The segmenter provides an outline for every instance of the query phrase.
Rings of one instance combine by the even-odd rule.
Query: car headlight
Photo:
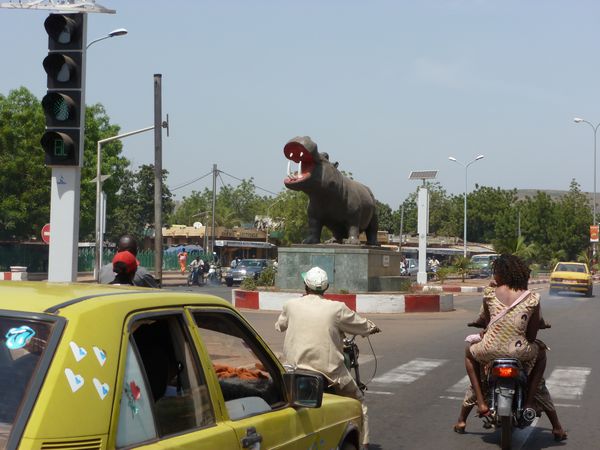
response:
[[[244,269],[242,269],[239,271],[241,275],[245,275],[246,274],[246,270]]]

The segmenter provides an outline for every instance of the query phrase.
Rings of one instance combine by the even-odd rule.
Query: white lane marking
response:
[[[380,383],[384,384],[389,383],[401,383],[408,384],[413,382],[422,377],[432,370],[446,363],[448,360],[418,358],[399,366],[385,373],[381,376],[377,377],[372,380],[373,383]]]
[[[383,395],[394,395],[394,393],[393,392],[381,391],[375,391],[368,390],[364,391],[368,394]]]
[[[441,396],[438,398],[442,399],[453,400],[458,400],[463,401],[464,399],[464,397],[450,396]]]
[[[555,407],[559,407],[574,408],[579,408],[582,406],[580,405],[567,404],[555,403]]]
[[[531,434],[536,426],[539,419],[537,416],[532,422],[529,427],[523,428],[524,429],[513,428],[513,447],[515,450],[519,450],[522,448],[526,448],[525,445]]]
[[[447,392],[458,393],[464,393],[466,390],[470,385],[470,381],[468,375],[465,375],[464,377],[455,384],[446,390]]]
[[[591,369],[586,367],[568,367],[560,366],[553,370],[549,378],[546,379],[546,384],[553,398],[572,400],[581,400],[587,379],[591,372]]]

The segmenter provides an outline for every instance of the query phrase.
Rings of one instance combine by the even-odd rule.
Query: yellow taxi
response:
[[[582,292],[588,297],[593,296],[593,282],[592,275],[586,263],[570,262],[560,262],[555,265],[550,277],[550,285],[549,292],[551,295],[555,294],[559,291],[571,291]]]
[[[259,335],[228,302],[213,296],[109,285],[20,282],[0,282],[0,450],[25,449],[194,449],[217,450],[252,449],[332,449],[357,450],[362,438],[362,419],[360,402],[323,392],[323,378],[317,373],[284,368]]]

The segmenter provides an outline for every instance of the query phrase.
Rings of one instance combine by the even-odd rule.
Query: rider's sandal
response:
[[[455,432],[459,434],[464,434],[466,433],[465,428],[466,430],[466,425],[464,426],[454,425],[453,430]]]
[[[558,442],[562,441],[567,439],[567,433],[564,431],[561,432],[563,433],[557,433],[553,432],[554,440]]]

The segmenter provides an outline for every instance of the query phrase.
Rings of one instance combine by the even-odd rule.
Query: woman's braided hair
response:
[[[529,268],[522,259],[515,255],[505,254],[501,254],[493,263],[493,273],[497,281],[498,285],[505,285],[514,290],[526,290],[528,287],[528,282],[531,270]]]

